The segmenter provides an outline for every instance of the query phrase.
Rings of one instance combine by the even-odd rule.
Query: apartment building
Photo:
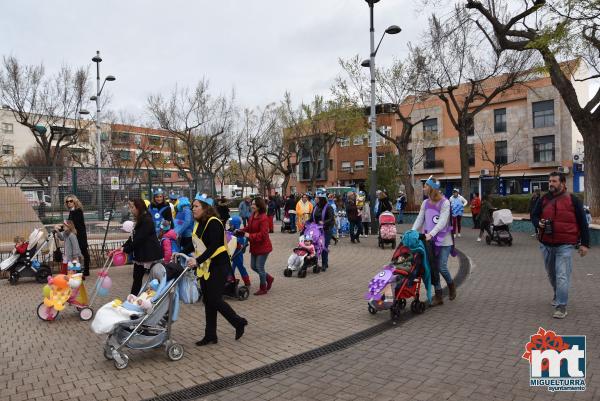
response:
[[[539,75],[524,84],[516,86],[502,94],[475,117],[474,128],[468,137],[470,177],[470,188],[460,190],[464,193],[475,192],[488,193],[494,191],[504,194],[526,194],[538,189],[547,190],[547,174],[553,171],[562,171],[568,176],[568,188],[577,192],[583,190],[583,165],[579,162],[574,164],[572,159],[581,159],[581,136],[557,90],[553,86],[548,76]],[[460,157],[457,131],[453,127],[445,106],[439,98],[432,97],[422,100],[408,99],[399,106],[404,115],[408,115],[415,121],[426,117],[425,121],[414,128],[409,148],[416,182],[423,182],[432,174],[441,179],[445,193],[450,194],[453,188],[460,188]],[[317,183],[318,186],[352,186],[361,187],[367,179],[370,165],[370,150],[367,132],[350,138],[341,138],[330,153],[326,173]],[[397,136],[401,132],[402,122],[393,112],[393,105],[378,105],[377,121],[378,128]],[[297,174],[291,185],[299,192],[307,191],[310,184],[303,172],[300,164]],[[397,149],[378,137],[377,156],[380,160],[388,153],[394,153]],[[573,82],[579,97],[583,102],[588,96],[587,82]],[[501,166],[499,180],[493,178],[495,166]]]

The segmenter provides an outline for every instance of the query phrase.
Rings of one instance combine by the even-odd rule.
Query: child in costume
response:
[[[237,245],[236,250],[231,260],[232,264],[232,279],[234,279],[236,267],[240,273],[245,286],[250,286],[251,284],[249,276],[247,271],[244,265],[244,260],[245,247],[247,244],[248,238],[237,236]],[[229,219],[230,227],[230,231],[233,232],[241,228],[242,220],[239,216],[234,216]]]

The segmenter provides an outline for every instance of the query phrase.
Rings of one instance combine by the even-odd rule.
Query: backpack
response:
[[[159,209],[152,207],[149,208],[155,227],[156,231],[160,231],[160,225],[163,219],[164,219],[162,215],[162,214],[165,210],[170,209],[170,205],[168,204],[160,209]]]

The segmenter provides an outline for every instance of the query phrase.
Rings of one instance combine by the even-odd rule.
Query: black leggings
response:
[[[481,238],[485,230],[487,232],[490,237],[492,237],[492,233],[490,228],[490,224],[487,222],[482,222],[484,223],[480,223],[480,229],[479,238]]]
[[[89,276],[90,264],[91,262],[88,247],[83,247],[81,250],[82,255],[84,260],[83,275],[85,276]]]
[[[131,294],[132,294],[137,296],[139,293],[141,289],[143,281],[143,278],[147,271],[144,267],[143,265],[135,264],[133,266],[133,283],[131,289]]]
[[[205,321],[206,319],[205,336],[206,339],[217,339],[217,311],[233,326],[237,328],[241,322],[241,318],[231,307],[228,303],[223,300],[223,292],[227,276],[227,272],[232,270],[224,265],[217,265],[213,263],[210,267],[210,275],[208,280],[200,279],[203,302],[205,306]]]

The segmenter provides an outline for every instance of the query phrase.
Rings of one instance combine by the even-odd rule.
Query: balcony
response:
[[[444,160],[425,160],[423,163],[423,168],[426,169],[434,169],[443,168],[444,166]]]

